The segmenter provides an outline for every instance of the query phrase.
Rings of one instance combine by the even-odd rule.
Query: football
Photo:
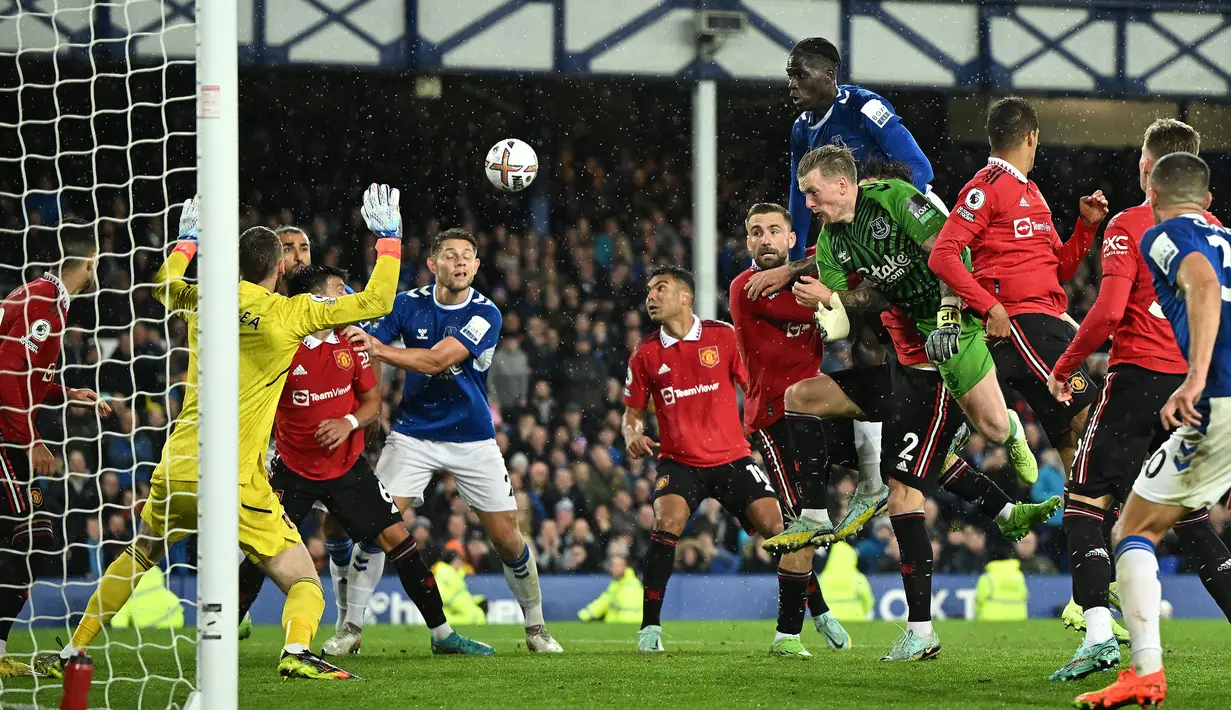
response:
[[[538,158],[533,148],[521,140],[511,138],[502,140],[493,146],[487,153],[484,164],[488,179],[499,190],[507,192],[519,192],[530,186],[536,178],[538,171]]]

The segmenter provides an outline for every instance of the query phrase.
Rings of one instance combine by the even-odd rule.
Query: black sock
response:
[[[5,551],[0,556],[0,641],[7,641],[11,628],[24,607],[28,597],[30,580],[30,570],[23,556],[15,552]]]
[[[956,457],[940,478],[942,487],[978,509],[993,522],[1005,506],[1012,503],[1008,495],[982,472],[970,466],[961,457]]]
[[[1111,508],[1105,512],[1101,531],[1103,540],[1108,547],[1109,551],[1113,549],[1114,540],[1113,531],[1114,527],[1120,518],[1121,512],[1121,508],[1118,504],[1113,502]],[[1116,573],[1114,561],[1112,562],[1110,573],[1109,581],[1116,581]]]
[[[932,576],[934,563],[931,542],[928,537],[923,511],[913,511],[890,517],[900,552],[900,566],[908,609],[908,622],[926,622],[931,620],[931,598]]]
[[[822,419],[809,414],[787,411],[785,415],[789,425],[790,436],[788,461],[793,461],[793,469],[797,473],[802,496],[802,503],[798,509],[827,509],[827,490],[829,471],[827,446]]]
[[[814,570],[810,577],[807,592],[807,599],[808,609],[812,617],[818,617],[828,612],[829,608],[824,598],[818,578]]]
[[[1230,622],[1231,619],[1231,553],[1209,523],[1207,510],[1203,508],[1192,512],[1176,524],[1174,528],[1183,549],[1198,565],[1198,573],[1207,591],[1219,606]]]
[[[652,625],[661,625],[661,613],[666,587],[674,567],[676,548],[679,540],[678,536],[664,530],[656,530],[651,536],[651,543],[647,556],[644,576],[643,611],[642,628]]]
[[[1065,507],[1062,526],[1067,538],[1074,601],[1084,609],[1109,606],[1109,586],[1114,566],[1109,555],[1109,547],[1103,531],[1104,517],[1112,518],[1113,516],[1094,505],[1069,499]]]
[[[265,578],[264,572],[255,564],[251,560],[245,559],[239,567],[239,599],[238,620],[242,621],[247,614],[262,588]]]
[[[403,587],[423,616],[429,629],[441,626],[446,623],[441,594],[437,586],[435,578],[424,562],[413,537],[408,537],[386,553],[388,559],[393,565]]]
[[[796,635],[801,634],[807,603],[807,595],[809,583],[812,576],[811,572],[792,572],[778,568],[778,581],[779,585],[778,602],[777,633]]]

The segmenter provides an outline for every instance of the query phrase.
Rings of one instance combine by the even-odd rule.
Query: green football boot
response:
[[[1023,428],[1017,413],[1010,408],[1007,413],[1016,425],[1021,435],[1015,439],[1005,442],[1006,449],[1010,463],[1022,484],[1033,485],[1038,479],[1038,466],[1037,461],[1026,439]]]
[[[784,531],[766,540],[762,546],[765,551],[775,554],[787,554],[810,546],[814,538],[833,534],[833,528],[829,523],[819,522],[803,517],[788,517],[788,525]]]
[[[888,486],[884,486],[879,493],[869,496],[865,496],[857,493],[850,498],[847,513],[829,535],[819,535],[813,539],[813,544],[819,546],[828,545],[856,534],[874,517],[882,513],[887,509],[888,497]]]
[[[840,622],[832,613],[827,611],[819,616],[812,617],[818,632],[825,638],[826,642],[831,649],[842,650],[848,650],[853,646],[849,635]]]
[[[250,615],[245,615],[245,616],[240,623],[237,630],[237,638],[240,642],[251,637],[253,630],[253,624]]]
[[[1063,504],[1063,499],[1059,496],[1053,496],[1043,502],[1035,504],[1027,503],[1017,503],[1013,505],[1008,521],[1002,522],[996,521],[1005,539],[1015,542],[1022,539],[1030,532],[1032,528],[1049,520]]]
[[[1094,673],[1118,668],[1121,658],[1119,646],[1116,640],[1113,638],[1097,644],[1082,643],[1077,650],[1069,663],[1049,676],[1049,680],[1069,681],[1082,679]]]
[[[804,660],[811,659],[812,655],[806,650],[801,641],[799,635],[789,635],[772,643],[769,653],[777,656],[792,657]]]
[[[940,655],[941,647],[938,635],[934,632],[930,635],[925,637],[917,635],[913,632],[908,630],[898,639],[888,653],[879,660],[884,661],[918,661],[935,659]]]

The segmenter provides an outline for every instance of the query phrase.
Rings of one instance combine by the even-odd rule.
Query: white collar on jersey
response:
[[[849,90],[842,89],[840,88],[837,96],[826,113],[817,123],[808,125],[811,130],[815,130],[821,127],[828,121],[832,114],[834,106],[840,103],[845,104],[849,98]]]
[[[472,286],[468,291],[467,296],[461,303],[451,305],[447,305],[440,302],[436,295],[436,285],[433,285],[432,289],[433,299],[436,306],[444,310],[457,310],[465,307],[474,297],[474,290]]]
[[[312,335],[306,336],[301,342],[310,349],[315,349],[326,343],[333,344],[337,344],[341,342],[336,331],[331,331],[329,335],[323,340],[319,339]]]
[[[67,312],[69,308],[70,298],[66,288],[58,277],[50,273],[46,273],[41,277],[51,282],[56,286],[60,302],[64,310]]]
[[[993,157],[989,157],[988,162],[989,165],[995,165],[1003,169],[1014,177],[1020,182],[1024,184],[1028,182],[1027,177],[1020,172],[1015,166],[1001,159]]]
[[[694,314],[692,326],[689,331],[682,340],[689,341],[696,341],[700,339],[702,330],[702,323],[700,318]],[[664,328],[660,328],[660,339],[663,347],[668,348],[681,341],[669,335]]]

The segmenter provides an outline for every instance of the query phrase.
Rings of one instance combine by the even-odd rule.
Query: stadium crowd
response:
[[[496,197],[477,174],[477,159],[492,128],[476,118],[417,174],[382,171],[380,180],[406,185],[407,224],[400,289],[429,284],[425,248],[430,235],[447,226],[467,226],[479,239],[482,265],[474,287],[494,300],[504,315],[502,337],[488,376],[492,410],[526,533],[536,547],[541,574],[602,573],[614,553],[642,561],[653,525],[654,464],[627,459],[620,436],[621,390],[628,356],[651,326],[644,309],[645,274],[655,263],[691,263],[693,236],[687,154],[658,149],[635,155],[627,140],[614,150],[601,125],[578,123],[550,137],[555,162],[528,195]],[[64,344],[64,384],[95,388],[110,398],[116,413],[101,423],[86,409],[49,409],[40,416],[40,430],[60,457],[62,477],[44,481],[47,496],[70,511],[64,522],[67,574],[96,576],[133,536],[136,508],[149,492],[149,479],[182,398],[187,344],[185,324],[167,316],[148,291],[168,236],[161,214],[137,216],[122,191],[103,201],[80,193],[55,194],[56,178],[50,173],[31,181],[49,191],[19,201],[0,196],[0,222],[5,236],[67,216],[102,217],[98,292],[75,299]],[[311,239],[313,260],[346,268],[354,288],[361,288],[376,258],[357,206],[356,176],[373,174],[372,160],[401,158],[392,135],[372,134],[369,140],[333,140],[340,129],[312,107],[288,106],[293,117],[245,133],[242,227],[298,225]],[[971,509],[942,491],[925,508],[939,572],[978,573],[990,559],[1017,556],[1027,574],[1053,572],[1068,567],[1058,517],[1012,546]],[[746,150],[724,153],[720,166],[719,318],[727,318],[725,288],[750,262],[743,244],[742,215],[752,200],[776,197],[786,181],[785,126],[770,137],[749,139]],[[1066,235],[1076,215],[1077,197],[1102,188],[1115,212],[1139,201],[1135,150],[1085,150],[1044,146],[1034,176],[1050,200],[1060,232]],[[431,562],[452,549],[478,573],[501,571],[499,561],[447,476],[406,523]],[[676,558],[679,572],[773,572],[775,561],[710,500],[690,523]],[[966,452],[969,459],[1018,499],[1038,501],[1063,492],[1064,472],[1036,426],[1027,427],[1040,462],[1040,480],[1030,489],[1019,488],[1002,451],[973,436]],[[947,200],[985,162],[985,146],[941,144],[929,153],[936,170],[936,192]],[[887,520],[877,519],[854,542],[864,571],[897,572],[897,546]],[[1079,320],[1094,302],[1099,270],[1097,248],[1068,288],[1071,312]],[[867,351],[840,343],[830,346],[822,369],[845,368]],[[381,385],[386,404],[383,429],[401,392],[401,372],[385,367]],[[839,472],[832,478],[830,499],[837,517],[854,487],[852,474]],[[0,243],[0,264],[26,264],[28,244],[6,236]],[[324,545],[314,520],[303,527],[320,567],[326,570]],[[1212,511],[1213,526],[1231,543],[1231,521],[1225,508]],[[7,292],[23,278],[20,268],[0,268],[0,288]],[[658,136],[671,117],[655,116],[635,130]],[[524,218],[514,200],[521,200],[539,232],[513,230]],[[1163,570],[1185,570],[1173,547]],[[382,436],[376,436],[366,451],[375,463]],[[171,561],[192,560],[191,541]],[[1106,357],[1096,356],[1092,371],[1102,375]],[[299,157],[289,166],[270,159],[276,155]],[[474,174],[452,171],[474,162]],[[777,157],[758,164],[757,151]]]

